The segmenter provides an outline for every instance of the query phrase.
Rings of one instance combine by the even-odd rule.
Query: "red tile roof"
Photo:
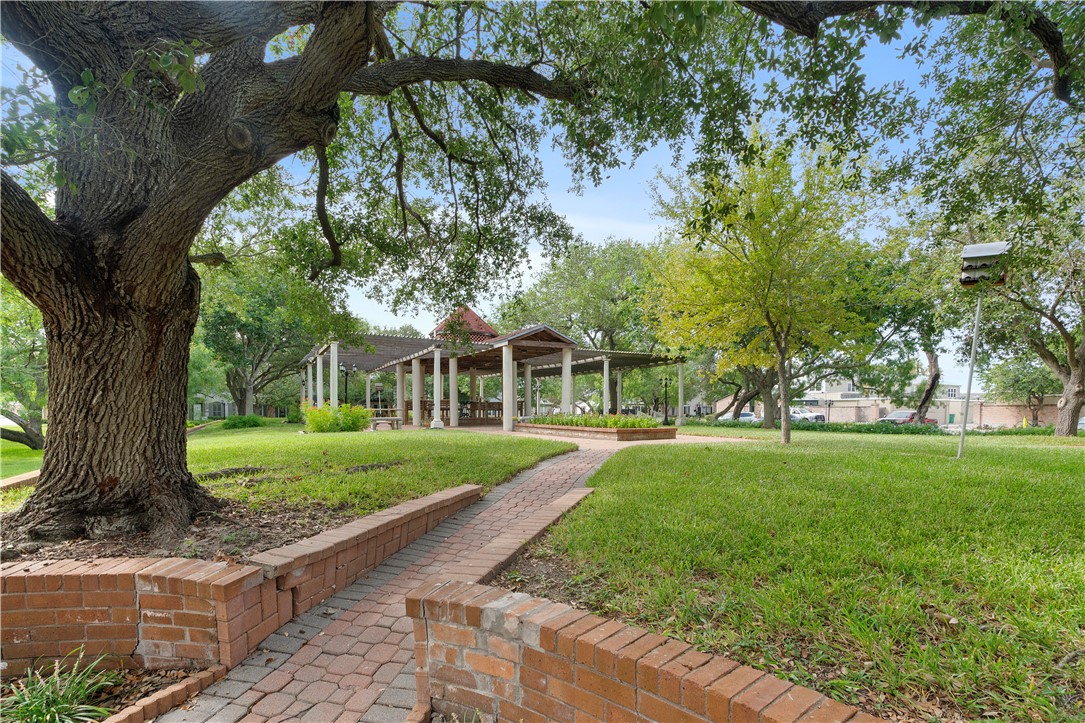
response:
[[[474,342],[486,342],[497,336],[497,331],[469,307],[464,306],[457,309],[436,327],[432,331],[430,335],[434,338],[445,338],[450,337],[452,333],[446,333],[446,328],[450,326],[465,327],[469,334],[470,340]]]

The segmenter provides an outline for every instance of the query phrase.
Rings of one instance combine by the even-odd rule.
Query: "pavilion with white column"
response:
[[[500,423],[505,430],[513,431],[517,418],[534,416],[533,391],[535,381],[548,377],[561,377],[561,412],[574,412],[574,376],[582,374],[602,374],[604,378],[603,410],[622,409],[622,376],[624,371],[677,364],[682,379],[684,359],[644,353],[579,349],[574,340],[542,323],[501,336],[472,311],[464,307],[440,325],[431,338],[367,335],[365,347],[357,349],[341,348],[336,341],[314,348],[302,361],[306,371],[304,391],[310,404],[323,406],[325,367],[330,381],[327,403],[338,404],[339,366],[365,374],[366,406],[371,406],[370,381],[373,374],[395,372],[394,394],[380,412],[417,426],[444,427]],[[685,421],[682,383],[678,385],[677,423]],[[466,401],[460,389],[460,374],[468,376]],[[616,379],[615,399],[611,399],[611,379]]]

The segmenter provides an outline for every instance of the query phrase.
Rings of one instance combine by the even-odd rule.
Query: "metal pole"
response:
[[[981,313],[982,296],[978,296],[974,324],[972,346],[970,358],[970,363],[963,416],[963,420],[959,442],[957,457],[959,459],[963,456],[965,437],[969,416],[970,402],[973,375],[978,345],[980,317]]]

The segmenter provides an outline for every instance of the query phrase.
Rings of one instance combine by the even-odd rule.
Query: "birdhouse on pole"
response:
[[[962,261],[960,283],[966,287],[971,287],[983,281],[987,281],[995,285],[1005,284],[1006,273],[1001,264],[1001,258],[1010,248],[1010,242],[994,242],[988,243],[967,245],[962,248]]]

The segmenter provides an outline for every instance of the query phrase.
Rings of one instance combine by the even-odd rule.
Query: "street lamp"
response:
[[[541,396],[541,380],[536,379],[533,384],[534,389],[535,393],[535,404],[534,411],[536,415],[541,415],[541,408],[540,404]]]
[[[669,377],[663,377],[662,379],[664,387],[664,396],[663,400],[664,404],[664,417],[662,421],[662,426],[667,426],[669,423],[669,408],[668,393]]]
[[[357,368],[356,364],[352,364],[349,369],[345,364],[340,363],[339,368],[344,377],[344,400],[349,406],[349,378],[350,374],[357,374]]]
[[[825,401],[827,409],[826,416],[826,423],[830,422],[831,410],[834,401],[830,399],[826,399]]]
[[[378,395],[378,410],[383,409],[382,396],[383,387],[383,383],[377,381],[373,386]]]

